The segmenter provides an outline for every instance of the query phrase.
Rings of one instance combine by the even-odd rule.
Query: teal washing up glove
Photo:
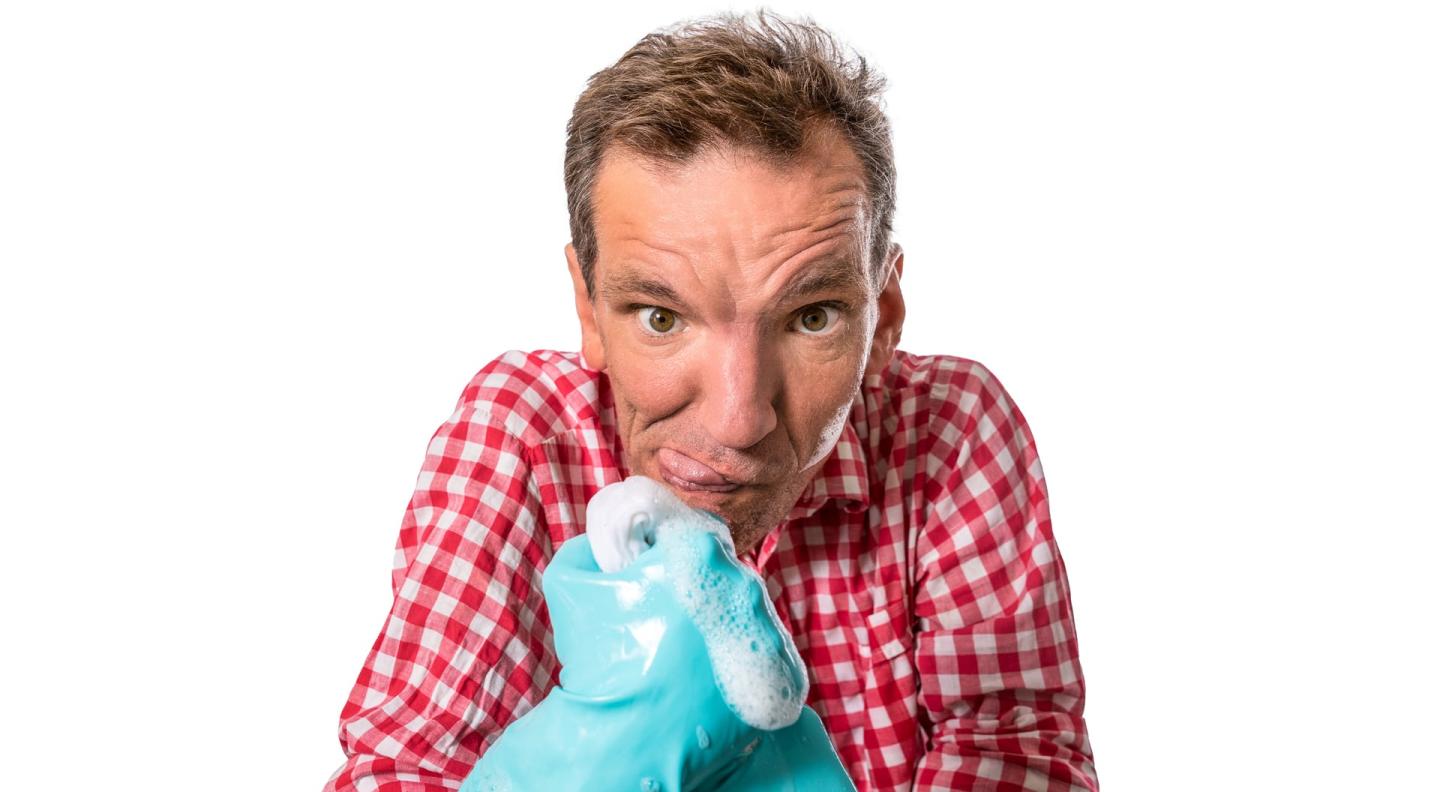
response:
[[[816,713],[804,703],[809,684],[794,644],[780,622],[757,574],[738,563],[725,525],[710,515],[692,510],[650,478],[634,477],[598,492],[587,508],[588,533],[563,543],[544,573],[543,584],[562,670],[559,683],[537,707],[512,723],[489,748],[461,787],[461,792],[530,792],[535,790],[669,792],[771,791],[816,792],[854,790]]]

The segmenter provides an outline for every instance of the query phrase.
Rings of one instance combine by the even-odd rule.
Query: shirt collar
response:
[[[809,486],[793,507],[787,519],[791,522],[811,517],[833,499],[848,513],[862,511],[870,506],[868,474],[861,442],[852,422],[847,421],[834,448]],[[776,549],[784,522],[771,530],[759,544],[740,557],[740,561],[764,577],[763,568]],[[770,590],[772,598],[779,592]]]
[[[862,446],[852,420],[847,420],[836,444],[807,489],[798,500],[789,517],[791,521],[809,517],[821,509],[828,501],[835,500],[846,512],[857,512],[869,507],[870,501],[868,468]]]

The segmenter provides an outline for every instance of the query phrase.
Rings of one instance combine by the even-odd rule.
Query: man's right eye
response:
[[[653,335],[666,335],[672,333],[678,324],[678,317],[669,309],[651,306],[641,308],[636,312],[643,331]]]

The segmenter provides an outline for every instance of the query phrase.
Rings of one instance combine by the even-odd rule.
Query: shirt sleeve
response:
[[[455,789],[504,727],[541,701],[558,673],[540,586],[540,573],[552,550],[543,528],[543,510],[529,472],[526,450],[488,415],[484,406],[463,405],[433,436],[400,530],[393,573],[394,602],[339,718],[339,739],[346,759],[323,789],[414,792]]]
[[[920,677],[920,716],[929,733],[916,772],[915,792],[938,790],[1098,790],[1083,712],[1084,690],[1065,569],[1052,533],[1044,475],[1030,429],[999,381],[981,368],[977,384],[966,385],[963,403],[973,401],[973,409],[949,412],[946,425],[935,427],[932,476],[928,477],[926,499],[934,505],[917,543],[918,574],[915,585],[916,664]]]

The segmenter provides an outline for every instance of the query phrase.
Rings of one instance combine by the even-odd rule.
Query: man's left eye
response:
[[[836,325],[839,313],[834,307],[823,305],[812,305],[803,309],[796,315],[795,328],[804,334],[819,335],[827,333]]]

